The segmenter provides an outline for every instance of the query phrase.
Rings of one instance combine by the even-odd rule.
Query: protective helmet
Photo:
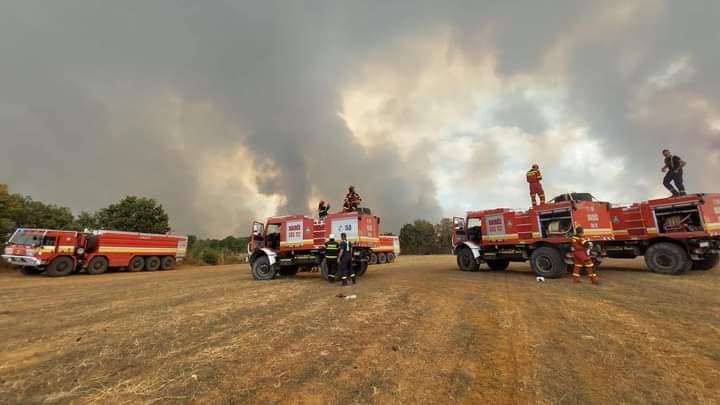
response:
[[[351,185],[350,187],[349,185],[349,191],[352,191],[350,192],[354,191],[355,187]]]
[[[335,234],[330,234],[329,237],[330,240],[334,240],[335,238]]]
[[[575,230],[576,234],[581,235],[584,233],[584,228],[580,226],[577,226]]]

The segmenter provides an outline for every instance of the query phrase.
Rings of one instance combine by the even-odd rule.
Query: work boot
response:
[[[595,274],[594,274],[590,277],[592,284],[600,284],[598,276]]]
[[[573,282],[576,283],[581,283],[580,276],[578,273],[573,273],[572,278],[573,276]]]

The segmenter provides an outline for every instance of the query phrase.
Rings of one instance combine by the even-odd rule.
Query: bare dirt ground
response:
[[[139,273],[111,273],[98,276],[77,275],[58,279],[22,276],[10,271],[0,272],[0,403],[74,402],[122,403],[189,402],[216,403],[607,403],[717,403],[720,399],[720,268],[673,278],[647,272],[642,261],[607,261],[600,273],[604,285],[572,284],[569,277],[537,283],[525,264],[514,264],[509,272],[458,272],[452,256],[402,257],[395,264],[372,267],[356,286],[344,288],[324,282],[316,273],[265,282],[253,281],[247,265],[179,269],[171,272]],[[339,291],[358,294],[354,301],[335,298]]]

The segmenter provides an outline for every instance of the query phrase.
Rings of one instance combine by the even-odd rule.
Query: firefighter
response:
[[[572,237],[572,243],[571,250],[573,257],[574,266],[572,275],[574,283],[580,283],[580,273],[583,267],[586,269],[592,283],[597,285],[599,282],[598,277],[594,270],[594,264],[588,252],[592,245],[592,243],[584,239],[584,229],[581,227],[577,227],[575,231],[575,236]]]
[[[663,184],[672,194],[672,196],[682,196],[686,195],[683,178],[683,169],[686,165],[686,162],[682,160],[679,156],[672,154],[667,148],[662,151],[664,158],[664,165],[661,169],[662,172],[667,172],[663,180]]]
[[[343,210],[345,212],[351,212],[357,210],[358,207],[362,199],[355,191],[354,186],[350,186],[347,194],[344,201]]]
[[[342,286],[348,286],[348,279],[349,277],[354,285],[356,282],[356,276],[352,264],[352,244],[347,240],[347,236],[345,233],[341,233],[341,239],[339,257],[340,270],[339,272],[340,278],[342,282]]]
[[[537,205],[535,196],[537,195],[541,204],[545,204],[545,196],[543,188],[541,183],[542,177],[538,164],[533,164],[530,170],[526,173],[526,178],[529,185],[531,201],[533,208]]]
[[[328,274],[328,279],[330,282],[334,282],[336,278],[338,265],[338,253],[340,246],[336,240],[334,234],[329,234],[329,240],[325,244],[325,256]]]
[[[330,204],[326,204],[324,200],[321,200],[318,206],[318,215],[320,220],[323,221],[325,220],[329,212],[330,206]]]

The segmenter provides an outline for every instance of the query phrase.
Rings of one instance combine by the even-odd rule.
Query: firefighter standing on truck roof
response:
[[[598,277],[594,270],[594,264],[591,257],[588,253],[588,250],[592,247],[592,243],[584,239],[584,229],[581,227],[577,227],[575,231],[575,236],[572,237],[572,243],[571,250],[573,257],[574,266],[572,275],[574,283],[580,283],[580,273],[583,266],[587,271],[593,285],[599,283]]]
[[[357,210],[358,206],[362,199],[355,191],[354,186],[350,186],[347,194],[344,201],[343,210],[345,212],[351,212]]]
[[[327,268],[328,278],[329,282],[334,282],[336,278],[338,265],[338,253],[340,246],[336,240],[334,234],[329,234],[329,240],[325,244],[325,256]]]
[[[683,169],[687,164],[678,156],[672,154],[667,148],[661,152],[665,158],[664,161],[664,165],[661,169],[662,172],[667,172],[663,180],[663,184],[672,194],[672,196],[682,196],[686,195],[683,179]]]
[[[351,278],[353,284],[357,283],[356,282],[356,276],[353,269],[352,262],[352,247],[351,243],[347,240],[347,236],[345,233],[341,233],[341,238],[339,258],[340,270],[339,274],[342,281],[342,286],[348,286],[347,278]]]
[[[318,215],[320,220],[325,220],[328,215],[330,207],[330,203],[326,204],[324,200],[321,200],[318,206]]]
[[[527,181],[529,185],[531,201],[533,207],[537,206],[536,199],[536,194],[539,198],[540,204],[545,204],[545,196],[543,188],[541,183],[542,177],[538,164],[533,164],[531,169],[527,172],[526,177]]]

